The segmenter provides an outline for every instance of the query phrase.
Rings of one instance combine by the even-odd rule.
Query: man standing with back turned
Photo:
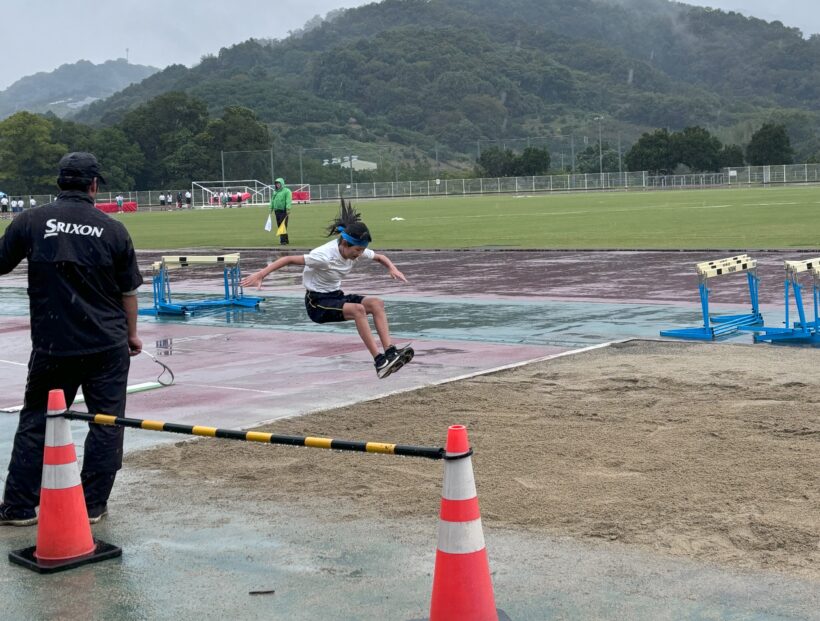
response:
[[[55,202],[21,213],[0,238],[0,275],[11,272],[24,258],[28,260],[28,286],[32,345],[24,403],[15,437],[0,515],[0,524],[20,526],[35,524],[41,483],[47,397],[50,389],[63,389],[69,407],[81,385],[89,413],[124,416],[130,356],[140,353],[143,344],[137,335],[137,289],[142,283],[131,238],[123,225],[95,208],[94,201],[100,183],[105,183],[95,156],[77,151],[64,156],[59,163],[58,185],[61,190]],[[81,477],[90,523],[96,523],[107,514],[107,501],[122,463],[123,427],[90,424],[85,443]]]

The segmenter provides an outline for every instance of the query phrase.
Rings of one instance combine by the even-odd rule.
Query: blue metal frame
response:
[[[760,325],[764,323],[763,318],[759,310],[759,280],[756,274],[756,267],[747,271],[747,280],[751,303],[751,313],[710,317],[709,308],[709,290],[706,277],[700,275],[699,290],[703,320],[703,327],[664,330],[660,331],[660,336],[697,340],[712,340],[736,335],[739,329],[745,326]]]
[[[820,284],[816,275],[813,276],[813,321],[807,321],[803,302],[802,289],[798,279],[798,273],[790,271],[784,282],[785,314],[784,327],[773,327],[769,326],[747,327],[742,329],[755,332],[754,337],[754,343],[763,342],[793,344],[820,344]],[[791,304],[790,295],[790,289],[793,293],[796,311],[799,318],[789,325]]]
[[[154,307],[150,308],[140,309],[138,314],[151,316],[166,315],[184,316],[192,315],[201,310],[220,307],[234,307],[255,308],[266,298],[245,296],[240,284],[241,278],[241,271],[239,263],[231,266],[225,264],[223,272],[224,299],[189,301],[179,305],[172,302],[170,282],[167,265],[162,260],[159,270],[155,270],[152,281]]]

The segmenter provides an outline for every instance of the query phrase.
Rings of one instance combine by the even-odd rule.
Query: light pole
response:
[[[224,154],[224,150],[221,150],[221,161],[222,183],[223,189],[224,191],[225,181],[225,175]]]
[[[303,176],[303,156],[304,148],[300,147],[299,152],[299,156],[300,178],[300,185],[304,185]]]
[[[599,137],[599,172],[601,176],[599,182],[602,182],[603,176],[603,167],[602,144],[602,124],[603,116],[596,116],[594,120],[598,121]]]

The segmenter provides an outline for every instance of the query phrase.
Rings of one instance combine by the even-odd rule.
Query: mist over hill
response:
[[[661,0],[388,0],[342,11],[283,40],[250,40],[222,50],[191,69],[175,65],[77,113],[76,120],[100,124],[118,123],[127,111],[165,92],[183,91],[204,101],[212,113],[232,104],[248,107],[273,128],[276,138],[308,147],[330,133],[360,140],[425,145],[440,143],[460,152],[479,140],[500,140],[589,130],[598,115],[606,116],[608,131],[632,139],[651,127],[707,126],[728,141],[746,140],[757,122],[777,116],[796,130],[795,143],[809,152],[820,145],[804,126],[817,119],[820,97],[820,36],[805,40],[799,30],[741,15]]]
[[[42,72],[22,78],[0,92],[0,120],[22,110],[41,113],[51,112],[61,117],[74,113],[93,102],[110,96],[131,84],[140,82],[160,70],[154,67],[130,64],[124,58],[105,62],[97,65],[85,60],[63,65],[51,72]]]

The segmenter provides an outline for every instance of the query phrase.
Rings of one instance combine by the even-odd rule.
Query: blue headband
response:
[[[350,244],[357,246],[367,247],[369,243],[368,241],[362,240],[354,237],[345,232],[345,228],[342,226],[338,226],[337,229],[340,233],[341,237]]]

